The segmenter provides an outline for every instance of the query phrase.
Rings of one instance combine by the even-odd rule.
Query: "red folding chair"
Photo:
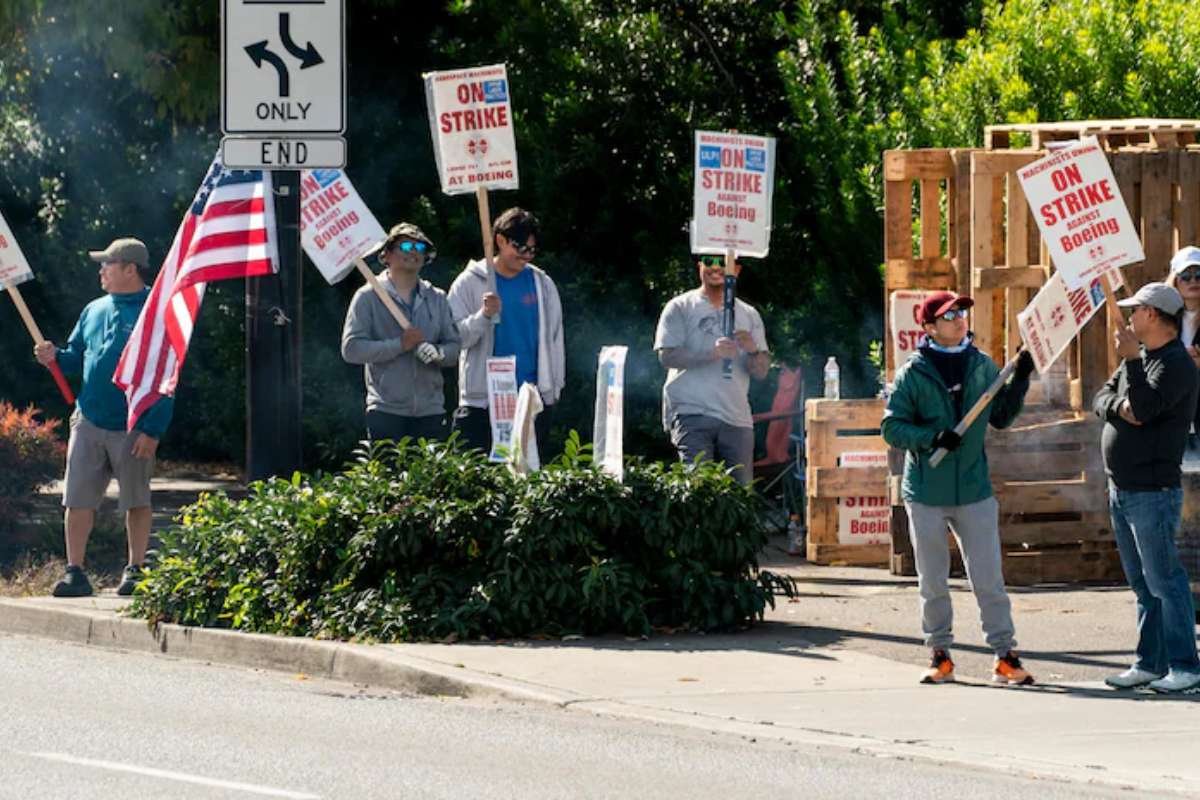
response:
[[[768,505],[782,511],[785,522],[793,514],[798,514],[802,524],[804,517],[804,397],[804,382],[801,368],[782,367],[779,374],[777,389],[770,411],[753,415],[754,424],[767,424],[764,456],[753,463],[758,493]]]

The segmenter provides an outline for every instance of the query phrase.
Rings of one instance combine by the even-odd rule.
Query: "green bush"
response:
[[[573,433],[563,455],[541,471],[521,479],[456,445],[411,441],[377,444],[341,473],[255,483],[246,500],[236,502],[221,494],[205,495],[181,513],[180,523],[163,534],[159,557],[136,595],[131,613],[156,621],[338,639],[404,640],[606,633],[646,634],[658,626],[709,631],[744,626],[761,617],[776,590],[794,594],[792,582],[757,568],[756,556],[768,537],[757,516],[754,495],[715,464],[647,464],[631,459],[623,485],[593,466],[588,451]]]
[[[38,488],[56,479],[63,469],[64,447],[56,435],[58,420],[39,421],[36,416],[40,413],[33,405],[22,411],[0,399],[0,474],[3,478],[0,482],[0,531],[14,524],[19,513],[25,511]]]

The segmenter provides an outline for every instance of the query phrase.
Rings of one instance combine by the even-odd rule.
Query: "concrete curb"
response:
[[[473,697],[501,697],[512,700],[562,706],[583,698],[570,693],[497,676],[484,675],[364,645],[167,624],[149,625],[147,621],[119,616],[110,611],[72,606],[52,607],[48,604],[0,598],[0,632],[120,650],[159,654],[177,658],[276,671],[297,673],[344,682],[434,696]]]

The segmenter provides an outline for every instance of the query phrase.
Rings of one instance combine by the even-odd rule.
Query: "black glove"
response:
[[[938,433],[933,441],[933,447],[935,450],[940,449],[944,449],[948,451],[953,451],[959,447],[962,440],[961,436],[951,429],[945,429]]]
[[[1026,350],[1022,350],[1018,355],[1014,371],[1014,376],[1017,381],[1027,381],[1035,370],[1035,362],[1030,352]]]

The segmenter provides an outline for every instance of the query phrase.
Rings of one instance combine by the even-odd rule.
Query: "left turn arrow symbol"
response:
[[[268,49],[268,41],[264,40],[245,47],[245,50],[256,66],[261,69],[263,61],[267,61],[277,70],[279,83],[279,97],[288,97],[290,93],[290,76],[286,65],[280,56]]]

